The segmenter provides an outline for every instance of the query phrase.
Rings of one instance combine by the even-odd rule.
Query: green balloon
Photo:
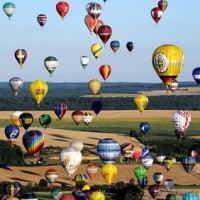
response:
[[[62,189],[58,187],[53,187],[51,190],[51,195],[54,200],[59,200],[62,195]]]
[[[140,167],[137,167],[134,169],[134,173],[136,177],[138,180],[142,180],[144,177],[147,171],[145,167],[143,166],[138,166]]]
[[[176,195],[172,194],[168,194],[166,197],[166,200],[177,200]]]
[[[45,130],[51,122],[51,116],[47,114],[42,114],[39,118],[40,125],[41,124],[44,128]]]

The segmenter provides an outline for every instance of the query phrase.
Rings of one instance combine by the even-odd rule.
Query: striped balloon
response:
[[[193,192],[188,192],[183,194],[182,200],[199,200],[199,198],[197,194]]]
[[[86,167],[86,171],[88,175],[90,178],[90,179],[94,179],[98,171],[98,166],[96,165],[91,164]]]
[[[55,105],[54,110],[55,113],[60,120],[62,119],[62,118],[65,114],[67,110],[67,108],[66,104],[62,103]]]
[[[15,52],[15,57],[21,68],[22,68],[22,67],[28,56],[28,54],[26,50],[24,49],[17,49]]]
[[[94,43],[91,47],[91,51],[92,53],[96,59],[102,54],[103,50],[102,49],[102,45],[98,43]]]
[[[43,27],[45,24],[47,20],[47,16],[43,14],[39,14],[37,17],[37,20],[40,26]]]
[[[95,19],[96,19],[101,15],[102,9],[101,5],[97,3],[93,3],[89,5],[88,10],[87,8],[88,14],[89,14]]]
[[[97,152],[100,158],[104,164],[111,163],[115,163],[115,161],[118,157],[120,152],[120,146],[118,142],[113,139],[107,138],[103,139],[101,139],[98,143],[97,148]]]
[[[185,156],[183,157],[181,162],[183,167],[187,173],[190,173],[194,167],[196,163],[196,159],[194,157],[190,156]]]
[[[200,67],[198,67],[194,69],[192,73],[192,75],[194,79],[198,85],[199,87],[200,83]]]

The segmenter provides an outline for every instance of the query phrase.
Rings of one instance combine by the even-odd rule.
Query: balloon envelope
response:
[[[110,26],[106,25],[103,25],[99,27],[98,31],[98,35],[104,44],[105,46],[107,42],[108,41],[112,34],[112,28]]]
[[[134,174],[138,180],[142,180],[146,174],[147,171],[145,167],[143,166],[137,166],[139,167],[135,167],[134,170]]]
[[[102,49],[102,45],[98,43],[94,43],[91,47],[91,51],[93,55],[96,59],[102,54],[103,50]]]
[[[175,182],[171,179],[165,179],[163,184],[169,193],[169,191],[171,191],[175,184]]]
[[[87,173],[90,178],[90,179],[94,179],[98,171],[98,166],[94,164],[89,164],[88,166],[87,164],[86,171]]]
[[[9,18],[9,21],[11,17],[14,13],[16,9],[16,8],[15,4],[11,2],[8,2],[3,5],[3,9],[5,13]]]
[[[102,9],[101,5],[97,3],[94,3],[94,2],[90,4],[89,5],[87,9],[89,15],[90,14],[92,17],[92,18],[96,19],[101,15]]]
[[[148,103],[148,97],[145,95],[140,94],[142,95],[138,95],[134,98],[134,102],[139,111],[141,112],[147,107]]]
[[[148,189],[150,195],[154,198],[158,195],[159,191],[159,187],[158,186],[154,184],[155,185],[150,185]]]
[[[68,12],[69,10],[69,4],[68,3],[64,1],[61,1],[56,4],[56,9],[61,18],[63,19]]]
[[[18,137],[20,132],[20,131],[19,127],[13,124],[9,124],[11,125],[7,125],[5,129],[5,134],[8,139],[9,140],[11,145],[13,145]]]
[[[93,79],[88,82],[88,87],[92,94],[92,95],[96,95],[100,89],[101,88],[101,84],[99,80],[95,79]]]
[[[82,151],[83,147],[84,146],[82,141],[78,140],[73,140],[75,141],[70,142],[70,147],[71,147],[78,151]]]
[[[18,126],[20,126],[21,125],[19,120],[19,116],[23,113],[20,111],[14,111],[11,115],[11,119],[12,123]]]
[[[140,129],[143,134],[147,134],[150,128],[150,124],[147,122],[144,122],[140,123]]]
[[[86,126],[88,126],[92,121],[93,117],[91,113],[89,112],[85,112],[83,116],[83,121]]]
[[[26,50],[24,49],[18,49],[14,52],[16,53],[14,54],[16,59],[20,66],[22,69],[22,67],[28,56],[28,54]]]
[[[182,200],[199,200],[199,198],[197,194],[193,192],[186,192],[188,193],[184,193],[182,197]]]
[[[86,69],[86,67],[87,67],[89,62],[89,58],[87,56],[83,56],[80,58],[80,62],[83,68]]]
[[[51,116],[47,114],[42,114],[41,116],[40,114],[39,121],[39,122],[44,129],[46,129],[49,125],[51,122]]]
[[[82,122],[84,113],[82,111],[78,110],[73,112],[72,113],[71,115],[74,122],[75,122],[77,126]]]
[[[163,179],[163,174],[160,172],[156,172],[153,174],[153,178],[157,185],[158,184],[159,185]]]
[[[49,73],[50,75],[51,77],[52,75],[52,74],[55,70],[58,64],[58,62],[57,58],[56,58],[53,56],[49,56],[45,58],[44,63],[45,67]]]
[[[52,188],[54,182],[55,182],[58,177],[58,171],[52,168],[50,169],[48,169],[45,173],[45,177],[48,182],[48,184],[49,182]]]
[[[43,14],[39,14],[37,17],[37,21],[42,28],[45,24],[47,20],[47,16]]]
[[[142,188],[143,190],[145,187],[148,183],[148,178],[149,177],[145,176],[141,179],[138,179],[138,183]]]
[[[17,96],[19,91],[22,89],[23,85],[23,80],[21,78],[17,77],[14,77],[9,80],[9,84],[11,88],[15,95],[16,96]]]
[[[116,176],[118,171],[116,166],[113,164],[108,163],[108,164],[103,165],[102,170],[101,168],[101,173],[106,182],[110,185],[111,185],[113,181]]]
[[[51,190],[51,195],[54,200],[59,200],[62,195],[62,189],[59,187],[53,187]]]
[[[100,65],[99,71],[104,80],[106,80],[109,76],[110,75],[112,70],[110,66],[108,65],[102,65],[101,67]]]
[[[118,50],[120,46],[120,42],[118,40],[114,40],[110,42],[110,46],[114,53],[116,53]]]
[[[30,126],[32,125],[33,121],[33,115],[30,113],[22,113],[19,117],[19,121],[22,127],[27,131]]]
[[[194,69],[192,73],[192,75],[198,86],[200,85],[200,67],[198,67]]]
[[[102,107],[103,107],[101,102],[99,101],[93,101],[91,105],[92,110],[94,111],[97,116],[102,109]]]
[[[194,157],[190,156],[185,156],[183,157],[181,162],[183,167],[187,173],[190,173],[194,167],[196,163],[196,159]]]
[[[58,118],[61,120],[65,114],[67,110],[67,105],[63,103],[58,103],[60,104],[56,104],[54,108],[54,111]]]
[[[130,53],[132,51],[134,47],[133,42],[129,41],[131,42],[127,42],[126,47]]]

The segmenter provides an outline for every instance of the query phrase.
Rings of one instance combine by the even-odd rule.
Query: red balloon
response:
[[[103,26],[100,26],[98,30],[98,34],[104,44],[106,45],[107,41],[108,41],[112,34],[112,30],[110,26],[106,25],[101,25]]]
[[[99,69],[99,71],[104,80],[106,80],[109,76],[112,70],[110,66],[108,65],[102,65]]]
[[[68,12],[69,10],[69,4],[68,3],[64,1],[61,1],[56,4],[56,9],[58,13],[62,18],[63,19]]]
[[[88,14],[88,15],[85,16],[84,21],[87,27],[91,33],[93,32],[96,26],[97,22],[97,20],[92,17],[92,16]]]
[[[76,123],[77,127],[81,122],[83,118],[84,113],[82,111],[78,110],[71,113],[73,114],[71,114],[73,121]]]
[[[159,191],[159,186],[154,184],[155,185],[150,185],[148,189],[150,195],[154,198],[158,195]]]
[[[156,7],[151,10],[151,15],[155,22],[158,23],[161,18],[163,14],[163,12],[160,8]]]
[[[96,25],[93,31],[98,37],[98,30],[100,26],[104,25],[103,21],[98,19],[97,20]]]
[[[61,196],[59,200],[75,200],[74,196],[73,196],[69,194],[65,194]]]

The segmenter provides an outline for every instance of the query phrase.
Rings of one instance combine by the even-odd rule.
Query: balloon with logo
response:
[[[67,105],[64,103],[58,103],[60,104],[56,104],[54,108],[54,111],[57,117],[61,120],[65,114],[67,110]]]
[[[110,66],[105,64],[101,66],[100,65],[99,71],[104,80],[104,81],[108,78],[111,73],[112,70]]]
[[[85,16],[84,21],[86,25],[90,32],[91,35],[92,33],[95,28],[97,21],[97,20],[92,17],[92,16],[88,14],[88,15]]]
[[[84,146],[82,141],[78,140],[73,140],[75,141],[70,142],[69,146],[70,144],[70,148],[71,147],[78,151],[82,151],[83,147]]]
[[[102,45],[99,43],[94,43],[91,47],[91,51],[93,55],[96,59],[102,54],[103,50],[102,49]]]
[[[174,93],[178,87],[178,82],[176,80],[170,85],[170,89],[172,93],[173,92]]]
[[[5,13],[9,18],[9,21],[10,19],[15,12],[16,8],[15,4],[11,2],[8,2],[3,5],[3,9]]]
[[[84,112],[83,119],[84,124],[87,126],[89,126],[89,125],[92,121],[93,117],[91,113],[89,112]]]
[[[93,19],[97,19],[101,14],[102,10],[102,8],[100,4],[96,3],[94,3],[94,2],[90,4],[87,10],[89,15],[91,15]]]
[[[133,42],[130,41],[126,43],[126,47],[131,54],[132,49],[133,51],[134,46]]]
[[[110,42],[110,46],[114,53],[116,53],[118,50],[120,46],[120,42],[118,40],[114,40]]]
[[[58,64],[58,62],[57,58],[56,58],[53,56],[49,56],[47,57],[46,57],[44,61],[44,65],[48,72],[49,72],[50,76],[52,76],[52,74],[55,70]]]
[[[31,130],[26,132],[25,132],[22,138],[22,140],[23,144],[27,151],[32,157],[36,157],[40,152],[44,145],[44,134],[41,132],[37,130]]]
[[[22,69],[22,67],[28,56],[28,54],[26,50],[24,49],[18,49],[14,52],[16,53],[14,54],[16,59],[20,66]]]
[[[62,19],[62,21],[68,12],[69,10],[69,4],[68,3],[64,1],[61,1],[57,3],[56,6],[57,13],[59,14]]]
[[[33,81],[30,85],[30,92],[33,97],[36,101],[38,105],[39,107],[41,102],[44,99],[47,94],[48,90],[48,86],[47,83],[41,80],[37,80]]]
[[[140,112],[141,114],[142,112],[147,106],[149,101],[148,102],[148,97],[145,95],[142,94],[140,95],[135,96],[134,101],[134,102],[136,106]]]
[[[47,16],[44,14],[39,14],[37,17],[37,21],[42,28],[45,24],[47,20]]]
[[[184,156],[181,161],[181,163],[183,167],[188,174],[191,172],[194,167],[196,163],[196,159],[194,157],[190,156]]]
[[[88,87],[92,94],[92,95],[96,95],[100,89],[101,88],[101,84],[99,80],[95,79],[91,79],[88,83]]]
[[[139,180],[142,180],[146,174],[147,171],[145,167],[143,166],[139,166],[134,168],[134,173],[135,177]]]
[[[165,0],[160,0],[158,3],[158,7],[164,12],[166,9],[168,5],[168,2]]]
[[[153,174],[153,178],[157,185],[158,184],[159,185],[163,179],[163,174],[160,172],[156,172]]]
[[[151,195],[153,199],[159,194],[159,186],[154,184],[155,185],[151,185],[148,187],[148,191],[150,195]]]
[[[30,126],[32,125],[33,121],[33,115],[31,113],[27,113],[26,112],[22,113],[19,117],[19,121],[22,127],[27,131]]]
[[[49,125],[51,122],[51,116],[47,114],[42,114],[41,116],[40,114],[39,121],[39,122],[44,129],[46,129]]]
[[[198,86],[200,85],[200,67],[198,67],[194,69],[192,73],[192,75]]]
[[[190,114],[186,111],[180,110],[178,110],[174,113],[173,114],[171,120],[172,118],[172,123],[177,131],[184,133],[189,126],[191,122],[191,118]]]
[[[174,194],[167,194],[165,199],[168,200],[177,200],[176,195]]]
[[[12,123],[18,126],[20,126],[21,125],[19,120],[19,116],[23,113],[20,111],[14,111],[11,115],[11,119]]]
[[[84,115],[82,111],[78,110],[73,112],[72,113],[71,115],[73,120],[77,126],[81,123],[83,119],[83,115]]]
[[[60,155],[60,159],[62,166],[69,176],[71,179],[72,177],[72,176],[78,168],[82,160],[82,156],[81,152],[77,150],[70,146],[70,147],[65,148],[61,151]]]
[[[187,192],[183,194],[182,199],[183,200],[199,200],[199,198],[197,194],[193,192]]]
[[[49,183],[51,188],[53,187],[53,183],[55,183],[55,182],[58,177],[58,171],[52,168],[50,169],[48,169],[45,173],[45,177],[48,182]]]
[[[134,152],[134,145],[130,143],[123,143],[121,146],[121,153],[124,158],[125,158],[125,159],[127,163],[128,159],[131,159]]]
[[[5,128],[5,134],[7,138],[10,142],[11,145],[13,146],[20,133],[20,131],[19,127],[13,124],[9,124],[11,125],[7,125]]]
[[[183,67],[184,63],[184,54],[180,47],[176,46],[178,45],[169,44],[165,44],[155,48],[157,49],[153,52],[152,59],[152,64],[157,74],[163,82],[168,90],[169,88],[170,90],[170,85],[174,82],[180,73]]]
[[[80,62],[83,68],[86,69],[86,67],[87,67],[89,62],[89,58],[87,56],[83,56],[80,58]]]
[[[138,146],[137,145],[134,149],[134,154],[133,152],[132,158],[136,161],[138,161],[142,154],[142,148]]]
[[[90,178],[90,179],[94,179],[98,171],[98,166],[94,164],[89,164],[88,166],[87,164],[86,171],[87,173]]]
[[[62,189],[59,187],[52,187],[51,190],[51,195],[54,200],[59,200],[62,195]]]
[[[118,172],[117,167],[113,164],[109,163],[104,165],[103,166],[101,170],[101,173],[106,182],[110,185],[111,185],[115,178]]]
[[[104,195],[101,191],[95,191],[91,193],[90,200],[105,200],[106,199]]]
[[[17,96],[19,91],[20,91],[23,86],[23,80],[21,78],[17,77],[14,77],[9,80],[9,84],[11,88],[15,95],[16,96]]]
[[[165,179],[163,184],[168,192],[170,192],[174,186],[175,184],[174,180],[170,179]]]
[[[163,164],[167,171],[169,171],[172,167],[174,162],[172,158],[167,156],[163,161]]]
[[[150,124],[147,122],[143,122],[141,123],[140,124],[140,128],[141,132],[145,135],[147,134],[150,128]]]
[[[94,111],[97,116],[102,109],[102,107],[103,107],[101,102],[99,101],[93,101],[91,105],[92,110]]]
[[[99,27],[98,31],[98,35],[104,44],[105,46],[111,36],[112,34],[112,28],[110,26],[106,25],[103,25]]]
[[[104,164],[113,163],[111,164],[115,163],[116,159],[119,157],[120,151],[120,147],[119,143],[115,140],[110,138],[106,138],[104,139],[100,139],[97,145],[97,153],[100,158]]]
[[[140,160],[141,160],[141,162],[146,169],[150,169],[148,168],[151,167],[153,163],[154,160],[152,156],[148,155],[144,155],[146,156],[142,156]]]
[[[138,183],[141,187],[143,190],[148,183],[148,177],[146,175],[141,179],[139,180],[138,178]]]
[[[157,25],[163,15],[163,11],[158,7],[154,7],[151,11],[151,16],[156,23]]]

